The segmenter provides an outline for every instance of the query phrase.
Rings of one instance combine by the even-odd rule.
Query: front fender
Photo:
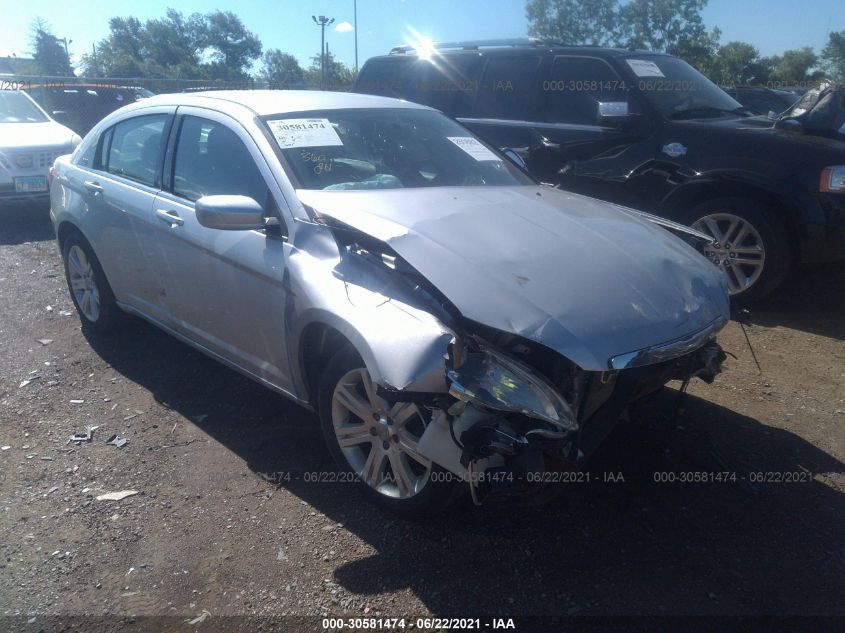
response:
[[[300,344],[307,329],[316,323],[335,329],[348,340],[358,352],[374,380],[385,387],[420,392],[446,392],[445,360],[449,344],[455,337],[454,331],[434,315],[425,301],[426,296],[414,292],[396,270],[392,271],[363,256],[326,248],[315,257],[315,249],[298,251],[288,261],[294,288],[286,314],[289,336],[289,349],[299,351],[293,367],[303,368],[303,357],[309,352]]]
[[[422,392],[446,392],[448,388],[445,377],[445,361],[449,346],[455,334],[437,322],[433,317],[429,320],[420,319],[407,311],[407,306],[399,306],[389,301],[365,310],[353,310],[341,315],[320,308],[310,309],[301,315],[293,338],[300,341],[305,330],[316,323],[337,330],[357,351],[374,381],[382,386],[399,390]],[[310,351],[297,344],[296,349],[300,350],[297,366],[303,367],[303,357]]]

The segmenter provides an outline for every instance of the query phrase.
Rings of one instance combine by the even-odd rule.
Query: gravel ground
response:
[[[734,356],[714,385],[694,384],[677,428],[670,423],[675,392],[668,389],[631,422],[617,428],[593,462],[589,483],[571,484],[549,505],[472,507],[468,500],[423,524],[403,521],[367,505],[351,484],[305,482],[309,473],[334,470],[314,416],[138,320],[118,339],[102,339],[82,331],[68,295],[45,208],[0,208],[0,481],[0,616],[169,616],[178,623],[205,615],[205,624],[233,616],[332,615],[354,616],[693,615],[845,615],[842,587],[845,583],[845,302],[845,266],[802,269],[775,300],[756,308],[748,333],[763,371],[759,375],[739,325],[731,323],[719,340]],[[736,482],[658,483],[654,473],[736,472]],[[95,499],[100,494],[128,490],[139,493],[119,501]],[[69,437],[95,425],[92,442],[68,443]],[[114,433],[129,440],[122,449],[104,442]],[[268,482],[265,473],[290,474]]]

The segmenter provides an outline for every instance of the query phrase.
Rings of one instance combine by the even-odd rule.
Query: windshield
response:
[[[43,122],[48,120],[44,113],[25,96],[18,91],[0,91],[0,123],[33,122]]]
[[[458,186],[506,186],[535,184],[533,180],[458,124],[436,111],[410,109],[352,109],[300,113],[268,118],[266,122],[294,173],[298,188],[321,190],[376,189]]]
[[[746,115],[742,105],[683,60],[667,56],[639,56],[624,59],[622,65],[631,76],[642,94],[664,117],[673,119],[705,118]]]

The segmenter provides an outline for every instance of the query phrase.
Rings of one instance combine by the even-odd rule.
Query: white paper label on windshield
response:
[[[282,149],[306,147],[342,146],[343,142],[328,119],[284,119],[282,120],[269,120],[268,124],[274,136]]]
[[[446,137],[452,142],[477,161],[500,161],[501,159],[474,137]]]
[[[665,76],[656,63],[647,60],[627,59],[626,61],[634,73],[639,77],[665,77]]]

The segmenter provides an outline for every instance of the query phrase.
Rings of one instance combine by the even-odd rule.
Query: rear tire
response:
[[[391,406],[376,395],[366,367],[354,350],[347,348],[338,352],[329,362],[322,376],[318,393],[318,412],[323,433],[330,452],[343,472],[354,474],[364,495],[376,505],[407,518],[422,518],[441,511],[462,493],[462,487],[444,469],[415,453],[416,442],[427,424],[426,412],[410,403],[397,403]]]
[[[737,197],[725,197],[709,200],[701,203],[679,219],[716,239],[713,245],[702,245],[698,248],[723,270],[727,276],[732,303],[739,305],[749,304],[773,292],[784,280],[791,268],[793,260],[788,231],[784,221],[777,211],[754,199]]]
[[[62,245],[62,252],[65,274],[69,292],[84,328],[104,334],[114,332],[122,323],[124,314],[117,305],[114,295],[102,268],[90,245],[80,233],[74,232],[66,237]]]

